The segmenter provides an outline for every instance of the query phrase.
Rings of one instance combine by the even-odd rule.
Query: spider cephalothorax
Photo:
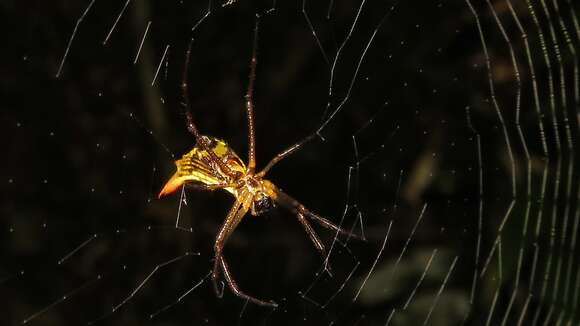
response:
[[[275,207],[275,204],[271,197],[267,195],[263,192],[260,192],[254,196],[252,209],[251,211],[253,216],[259,216]]]
[[[159,193],[159,197],[169,194],[184,186],[208,190],[224,189],[236,198],[218,233],[214,246],[215,257],[212,275],[215,290],[219,297],[222,293],[219,289],[218,282],[221,270],[230,289],[238,296],[259,305],[277,307],[274,301],[263,301],[246,294],[239,289],[231,274],[227,263],[222,254],[226,242],[248,211],[257,216],[273,208],[277,203],[293,212],[306,231],[317,250],[325,257],[325,248],[306,218],[308,218],[335,232],[353,236],[328,220],[310,211],[297,201],[277,188],[273,183],[263,178],[268,171],[278,162],[296,151],[313,136],[307,137],[274,157],[259,173],[255,173],[256,163],[252,96],[256,65],[256,56],[258,20],[254,31],[254,44],[250,68],[250,77],[245,99],[248,127],[248,140],[249,146],[247,166],[224,140],[200,134],[192,118],[187,92],[187,70],[191,48],[191,42],[187,51],[182,86],[188,130],[192,133],[196,140],[196,146],[176,162],[176,171]]]

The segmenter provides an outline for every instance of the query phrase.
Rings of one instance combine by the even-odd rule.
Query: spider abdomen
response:
[[[183,185],[186,184],[194,185],[199,184],[207,186],[217,185],[227,183],[237,183],[239,176],[246,174],[246,167],[244,163],[234,151],[230,148],[226,142],[218,138],[207,136],[201,136],[206,146],[201,146],[198,144],[187,153],[183,155],[181,159],[175,161],[176,168],[176,172],[166,184],[159,195],[160,197],[173,192]],[[212,160],[212,154],[202,147],[207,148],[217,156],[229,169],[231,173],[229,175],[222,170],[219,165]],[[229,187],[223,189],[235,195],[235,189]]]

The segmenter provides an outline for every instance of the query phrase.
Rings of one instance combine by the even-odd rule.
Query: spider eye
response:
[[[264,195],[254,201],[254,209],[257,215],[260,215],[270,210],[275,206],[273,200],[268,196]]]

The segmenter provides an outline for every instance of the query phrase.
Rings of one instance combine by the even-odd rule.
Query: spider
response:
[[[261,300],[247,294],[240,290],[230,271],[227,263],[222,254],[226,242],[248,211],[255,217],[274,208],[276,203],[294,213],[317,250],[324,258],[326,253],[325,246],[317,235],[307,219],[308,218],[333,231],[349,236],[358,237],[342,229],[328,220],[309,210],[299,202],[285,193],[264,177],[274,165],[295,152],[315,136],[309,136],[278,154],[260,171],[256,173],[255,135],[252,97],[257,61],[257,43],[259,19],[257,15],[254,31],[254,38],[248,85],[245,100],[248,131],[248,162],[247,166],[225,141],[214,137],[202,135],[193,121],[188,96],[187,74],[192,42],[187,49],[181,87],[187,130],[195,137],[196,143],[192,150],[185,154],[175,162],[177,170],[160,191],[159,198],[169,194],[184,186],[205,190],[225,190],[236,198],[217,235],[214,246],[215,259],[211,276],[216,294],[220,298],[224,293],[218,289],[218,280],[221,271],[229,288],[236,296],[261,306],[277,307],[276,302]]]

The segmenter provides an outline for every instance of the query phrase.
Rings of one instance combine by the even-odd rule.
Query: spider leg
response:
[[[266,302],[246,294],[240,290],[237,284],[233,278],[232,279],[231,273],[225,260],[222,255],[219,259],[219,261],[224,273],[224,276],[229,287],[235,295],[241,298],[251,302],[258,305],[271,307],[275,308],[279,305],[273,301]]]
[[[311,134],[278,154],[273,158],[268,163],[257,175],[260,177],[262,177],[276,164],[301,148],[305,144],[312,140],[316,134]]]
[[[332,275],[331,269],[326,258],[326,251],[325,247],[320,239],[310,224],[306,219],[302,213],[298,212],[297,211],[296,215],[299,221],[310,238],[312,242],[325,261],[324,267],[331,277]]]
[[[216,293],[220,298],[224,291],[219,291],[217,280],[219,276],[219,267],[223,271],[226,282],[233,293],[237,296],[244,299],[259,305],[266,306],[277,307],[277,303],[263,301],[248,295],[241,291],[233,278],[226,262],[222,254],[223,249],[228,239],[249,209],[253,198],[252,194],[246,191],[241,194],[240,197],[233,206],[217,236],[214,247],[215,255],[214,268],[213,266],[212,279]]]
[[[191,51],[194,38],[192,38],[189,43],[186,54],[181,86],[184,110],[186,119],[187,129],[195,138],[198,145],[209,154],[211,160],[217,164],[222,172],[228,176],[233,177],[236,175],[215,153],[209,146],[207,139],[201,135],[196,125],[195,125],[191,111],[191,106],[188,94],[188,79],[187,74],[189,66]]]
[[[302,225],[306,232],[309,236],[313,244],[323,257],[325,257],[326,251],[324,246],[322,242],[315,232],[311,225],[310,224],[306,219],[302,213],[298,212],[296,215],[299,221]]]
[[[233,231],[237,226],[248,209],[244,207],[244,201],[248,195],[244,194],[245,197],[236,200],[229,212],[224,222],[219,231],[214,244],[214,256],[215,254],[214,264],[212,272],[212,280],[214,285],[214,289],[218,297],[221,297],[223,293],[219,290],[218,283],[220,260],[222,252],[227,240]]]
[[[191,50],[193,42],[193,38],[192,38],[187,48],[182,79],[181,87],[183,103],[186,118],[187,122],[187,128],[190,133],[192,133],[196,140],[201,145],[203,145],[202,137],[197,128],[194,122],[190,109],[191,107],[188,94],[188,79],[187,75],[189,66]]]
[[[256,164],[255,143],[255,133],[253,109],[254,106],[253,101],[253,93],[254,83],[256,75],[257,55],[259,17],[257,14],[254,31],[254,36],[252,54],[250,65],[249,81],[247,91],[245,95],[245,105],[247,117],[248,129],[248,169],[250,172],[254,172]]]
[[[314,213],[303,207],[304,214],[312,219],[320,225],[324,227],[332,230],[348,237],[349,238],[355,238],[361,240],[365,240],[362,236],[353,233],[349,231],[347,231],[341,228],[329,220]]]
[[[336,225],[329,220],[318,215],[314,213],[309,210],[303,205],[295,199],[290,196],[279,189],[273,184],[265,179],[267,193],[277,202],[288,209],[297,214],[301,214],[312,219],[320,225],[324,227],[332,230],[346,236],[359,239],[364,240],[361,236],[345,230]]]

